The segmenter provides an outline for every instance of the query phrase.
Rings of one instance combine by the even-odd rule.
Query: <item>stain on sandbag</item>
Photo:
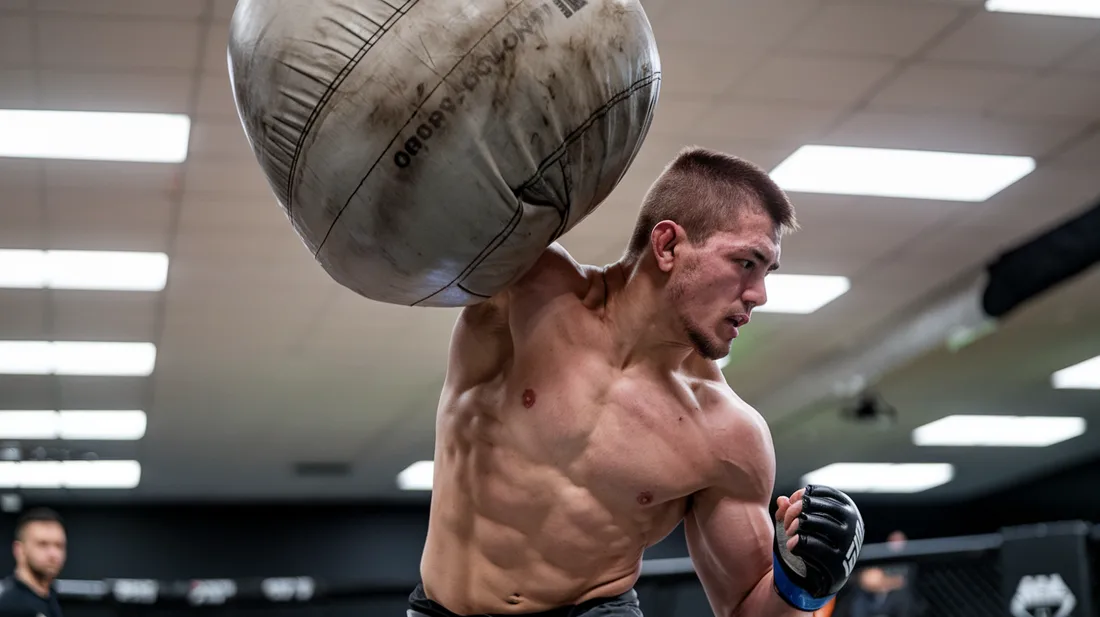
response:
[[[398,142],[398,149],[393,156],[393,162],[399,168],[406,168],[412,165],[416,157],[423,155],[432,139],[446,129],[449,119],[461,106],[467,93],[473,93],[492,84],[494,91],[491,103],[493,110],[506,105],[512,93],[511,87],[517,72],[518,48],[534,43],[537,50],[546,48],[542,27],[553,14],[554,8],[548,1],[519,16],[510,20],[500,29],[505,32],[490,43],[479,45],[485,52],[472,51],[456,66],[448,77],[454,77],[445,83],[452,91],[441,98],[433,111],[421,115],[422,120],[418,125],[410,127]]]

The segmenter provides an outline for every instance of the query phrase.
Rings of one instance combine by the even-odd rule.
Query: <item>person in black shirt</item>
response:
[[[66,559],[67,539],[63,523],[58,513],[46,508],[36,508],[26,512],[17,520],[13,549],[16,565],[14,573],[2,580],[0,591],[0,617],[63,617],[53,584],[63,568]]]

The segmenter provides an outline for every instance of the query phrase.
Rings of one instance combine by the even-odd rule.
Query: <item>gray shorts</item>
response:
[[[593,599],[578,605],[564,606],[536,613],[526,613],[521,617],[643,617],[636,591],[632,589],[616,597]],[[422,584],[418,584],[409,597],[410,608],[407,612],[407,617],[471,617],[456,614],[426,597]],[[502,616],[488,615],[480,615],[472,617],[518,617],[515,615]]]

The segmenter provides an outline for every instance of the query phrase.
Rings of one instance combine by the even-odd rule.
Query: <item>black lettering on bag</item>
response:
[[[554,12],[548,1],[534,9],[500,39],[499,43],[488,53],[472,58],[462,71],[457,90],[459,103],[464,99],[463,91],[472,92],[482,84],[482,78],[491,76],[521,44],[528,42],[528,37],[537,37],[537,28]],[[452,97],[444,97],[439,102],[437,108],[419,119],[426,121],[416,125],[413,136],[407,138],[402,147],[393,156],[394,164],[401,169],[410,167],[418,155],[427,155],[427,143],[446,127],[448,116],[456,112],[458,107]],[[587,4],[587,0],[552,0],[559,7],[572,12]],[[542,49],[545,45],[541,45],[535,49]],[[451,81],[452,88],[456,85]]]

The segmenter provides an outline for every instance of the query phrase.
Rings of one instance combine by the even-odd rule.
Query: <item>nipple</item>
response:
[[[652,494],[648,491],[644,491],[637,496],[637,502],[641,505],[647,505],[651,503],[653,499]]]
[[[506,600],[508,604],[513,605],[519,605],[522,601],[520,594],[511,594]]]
[[[526,389],[522,396],[522,401],[525,408],[529,408],[533,407],[536,398],[534,391],[530,389]]]

